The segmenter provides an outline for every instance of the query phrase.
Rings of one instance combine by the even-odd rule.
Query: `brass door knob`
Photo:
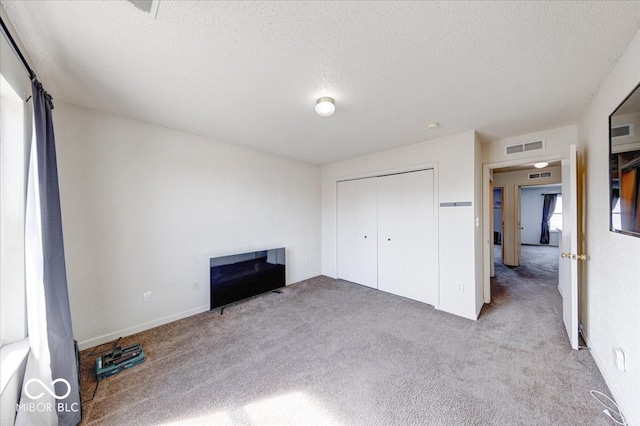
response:
[[[579,255],[568,253],[564,253],[564,252],[560,255],[562,259],[567,258],[575,260],[586,260],[587,258],[587,256],[583,254]]]

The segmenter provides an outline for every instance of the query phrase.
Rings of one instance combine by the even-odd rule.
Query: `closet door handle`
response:
[[[389,239],[388,237],[388,241],[391,241],[390,237]]]

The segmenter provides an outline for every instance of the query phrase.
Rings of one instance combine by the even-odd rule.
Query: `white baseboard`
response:
[[[484,300],[482,304],[481,302],[478,307],[477,305],[476,312],[476,316],[475,320],[477,320],[479,318],[481,311],[484,306]]]
[[[195,308],[172,315],[132,327],[127,328],[100,336],[80,342],[78,344],[80,350],[82,350],[102,344],[112,341],[120,337],[124,337],[175,321],[204,312],[209,310],[211,306],[207,305]]]
[[[109,342],[114,340],[120,337],[124,337],[175,321],[207,311],[210,309],[209,305],[206,305],[155,320],[146,323],[116,331],[93,338],[79,342],[79,349],[82,350]],[[288,284],[289,285],[319,276],[321,272],[317,272],[304,277],[296,277],[294,281]]]
[[[607,385],[614,399],[620,410],[625,417],[626,422],[628,426],[633,426],[637,424],[626,414],[630,412],[623,401],[624,401],[604,366],[606,366],[596,351],[594,351],[589,339],[584,330],[584,328],[581,328],[581,334],[590,350],[590,352]]]
[[[312,274],[308,274],[301,277],[295,277],[295,279],[291,279],[291,280],[292,281],[285,285],[288,285],[295,284],[295,283],[303,281],[320,276],[321,274],[321,272],[316,272]]]

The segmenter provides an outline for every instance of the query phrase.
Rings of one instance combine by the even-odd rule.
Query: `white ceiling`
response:
[[[55,99],[236,144],[243,145],[318,164],[325,163],[475,129],[487,141],[576,123],[640,26],[640,2],[250,2],[160,1],[156,20],[124,1],[1,1],[31,57],[38,76]],[[314,113],[315,99],[329,95],[336,99],[337,113],[325,119]],[[443,124],[434,131],[426,128],[433,120]]]

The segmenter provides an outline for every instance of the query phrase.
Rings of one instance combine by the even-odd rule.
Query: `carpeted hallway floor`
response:
[[[571,350],[561,321],[561,301],[553,273],[535,278],[523,255],[524,265],[518,268],[496,267],[497,275],[492,283],[493,303],[484,307],[479,321],[471,321],[438,311],[429,306],[340,280],[319,277],[286,287],[282,294],[271,293],[226,309],[222,317],[217,309],[122,339],[121,344],[141,342],[148,359],[145,363],[100,382],[94,401],[83,404],[84,424],[329,425],[511,425],[610,424],[588,391],[594,389],[609,392],[589,352]],[[82,400],[91,398],[95,384],[93,365],[95,357],[87,350],[82,352]]]

